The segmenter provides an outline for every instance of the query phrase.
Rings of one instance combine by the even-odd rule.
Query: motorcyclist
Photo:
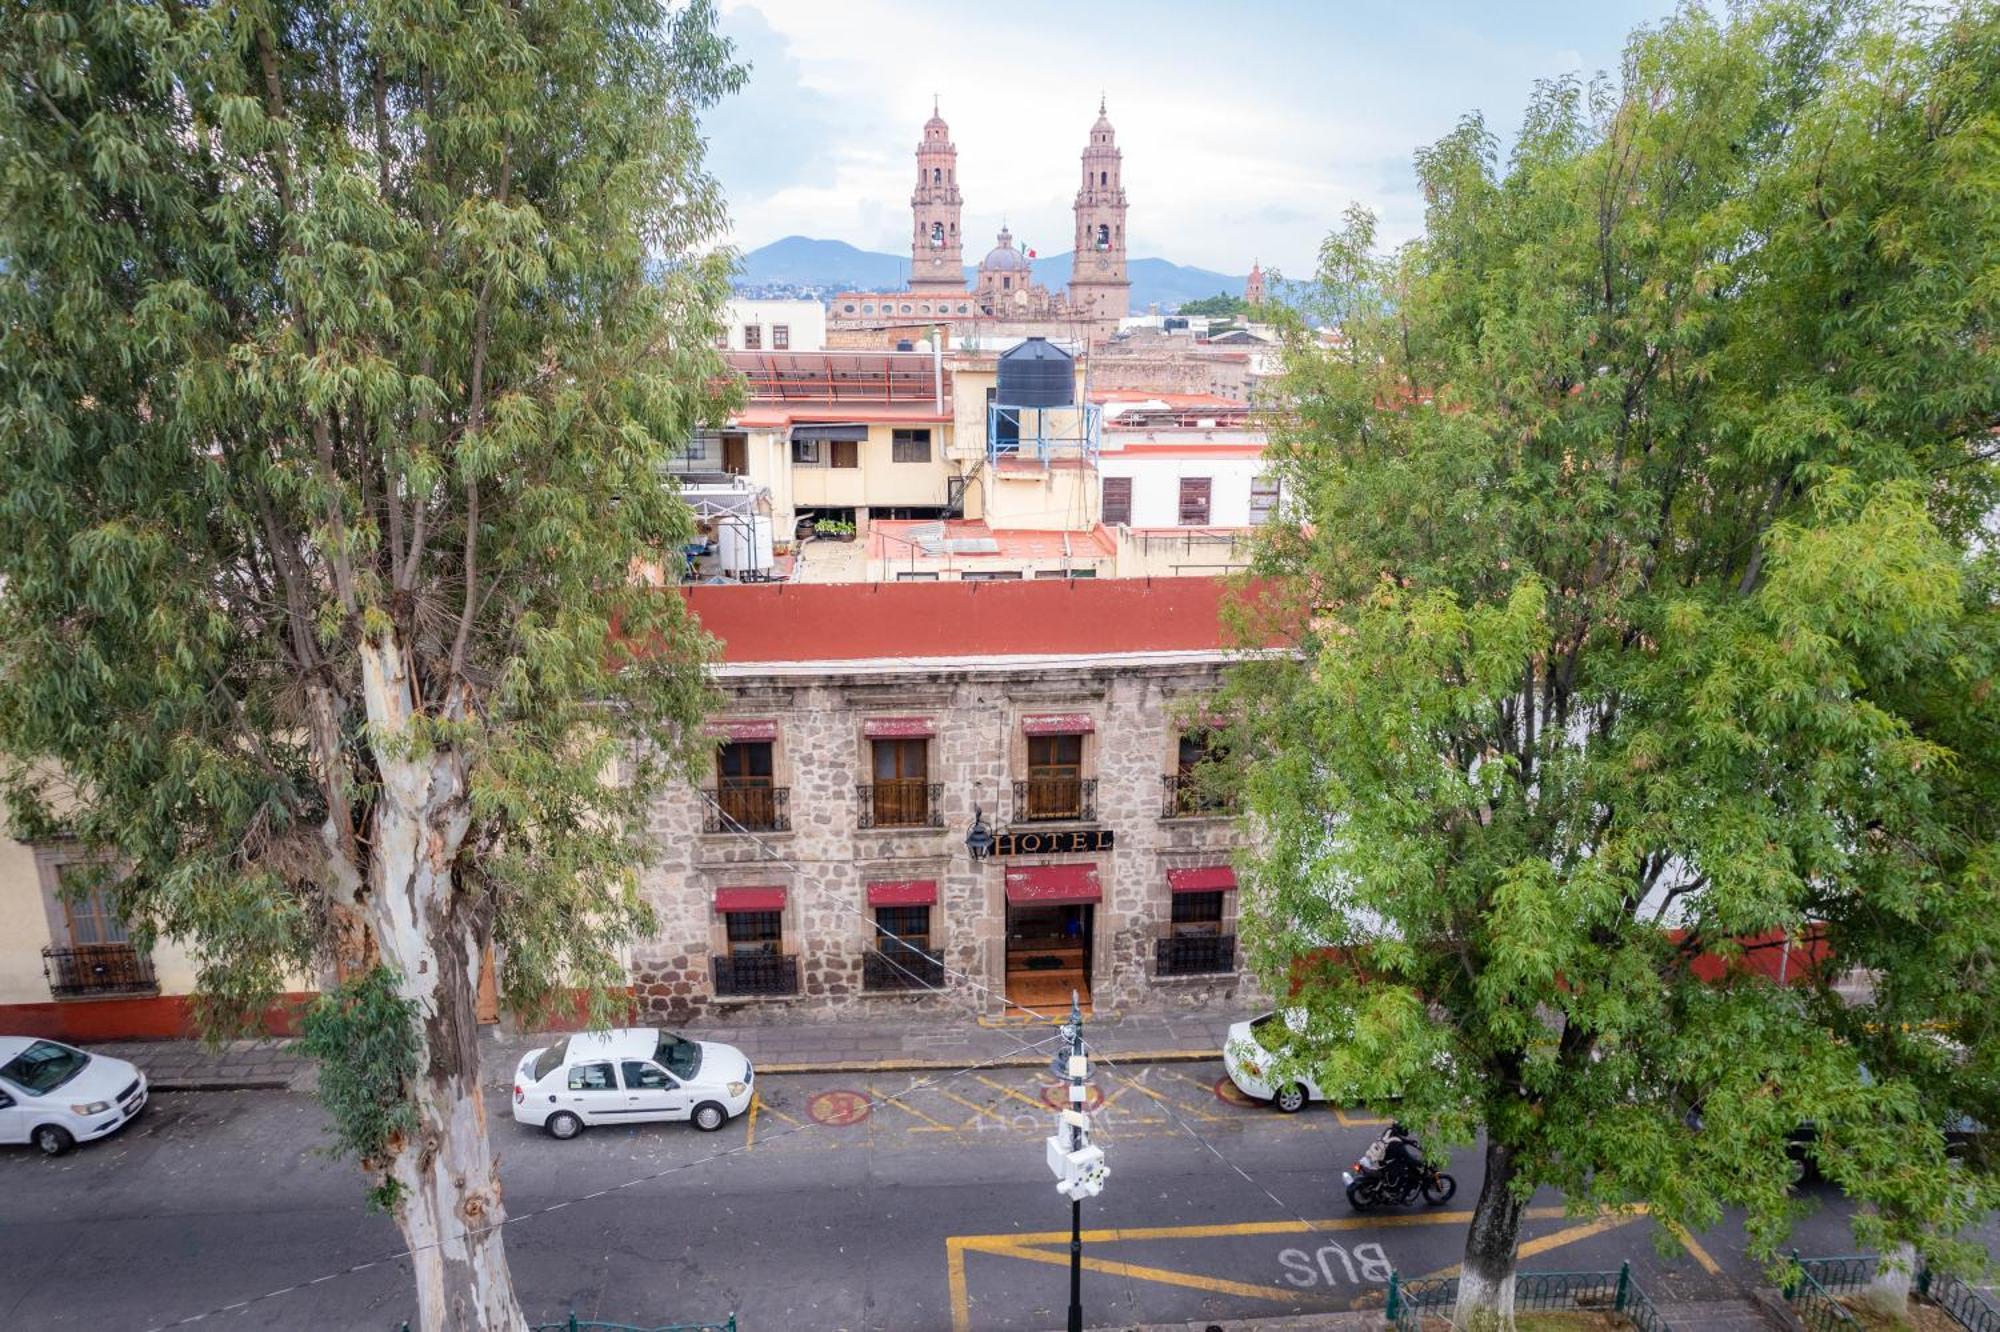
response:
[[[1394,1191],[1402,1188],[1408,1176],[1424,1159],[1421,1144],[1415,1135],[1399,1122],[1392,1122],[1363,1155],[1361,1164],[1366,1170],[1383,1172],[1385,1186]]]

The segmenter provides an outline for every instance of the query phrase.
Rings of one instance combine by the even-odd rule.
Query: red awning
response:
[[[1168,870],[1167,874],[1170,890],[1175,893],[1232,890],[1237,889],[1237,880],[1232,868],[1226,865]]]
[[[717,739],[734,742],[775,741],[777,737],[777,722],[773,720],[728,720],[711,723],[708,729],[710,735]]]
[[[1085,713],[1065,713],[1027,716],[1023,722],[1023,732],[1029,735],[1051,735],[1089,733],[1094,732],[1094,722],[1090,715]]]
[[[868,738],[928,738],[934,734],[934,724],[930,717],[883,717],[867,719],[864,723],[864,735]]]
[[[1102,889],[1096,864],[1072,864],[1067,865],[1025,866],[1009,867],[1005,874],[1005,894],[1008,903],[1094,902],[1102,900]]]
[[[719,888],[715,892],[714,907],[719,912],[751,912],[782,911],[786,901],[786,888],[782,886]]]
[[[910,881],[880,881],[867,883],[866,898],[868,907],[934,905],[937,900],[937,883],[929,880]]]

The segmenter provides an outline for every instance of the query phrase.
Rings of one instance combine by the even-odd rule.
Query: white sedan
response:
[[[513,1118],[520,1123],[542,1127],[559,1140],[574,1138],[586,1125],[687,1120],[703,1131],[715,1131],[750,1106],[754,1071],[742,1052],[726,1044],[691,1041],[670,1032],[647,1028],[627,1028],[571,1035],[550,1046],[528,1052],[517,1068],[513,1091]]]
[[[1224,1048],[1225,1068],[1232,1082],[1250,1098],[1269,1102],[1284,1113],[1296,1113],[1310,1100],[1325,1099],[1318,1085],[1310,1078],[1287,1082],[1283,1087],[1274,1086],[1270,1074],[1278,1054],[1287,1048],[1289,1034],[1302,1030],[1305,1018],[1303,1010],[1295,1009],[1282,1013],[1274,1012],[1230,1026]]]
[[[136,1116],[148,1100],[148,1084],[139,1069],[127,1061],[89,1053],[53,1040],[0,1035],[0,1143],[31,1143],[47,1156],[59,1156],[77,1144],[110,1134]]]

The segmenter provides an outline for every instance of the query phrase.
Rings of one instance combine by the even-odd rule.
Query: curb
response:
[[[756,1065],[756,1071],[763,1075],[820,1075],[831,1074],[953,1071],[966,1067],[966,1057],[938,1058],[897,1057],[878,1060],[814,1060]],[[261,1077],[180,1077],[153,1080],[150,1085],[153,1092],[170,1093],[264,1090],[310,1090],[295,1084],[295,1075]],[[1218,1058],[1218,1051],[1204,1049],[1109,1052],[1099,1056],[1114,1064],[1197,1063]],[[1049,1062],[1046,1053],[978,1062],[982,1068],[1046,1068]],[[488,1088],[507,1092],[513,1085],[510,1080],[489,1081]]]
[[[756,1065],[759,1074],[827,1074],[849,1072],[918,1072],[965,1068],[964,1058],[924,1058],[905,1057],[871,1061],[813,1061]],[[1094,1053],[1093,1057],[1114,1064],[1196,1062],[1220,1058],[1220,1051],[1205,1050],[1179,1050]],[[1046,1068],[1050,1057],[1045,1054],[980,1061],[981,1068]]]

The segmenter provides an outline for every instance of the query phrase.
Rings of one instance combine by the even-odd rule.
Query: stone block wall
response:
[[[661,920],[657,939],[634,951],[633,981],[644,1007],[668,1022],[703,1014],[744,1021],[936,1012],[998,1014],[1005,991],[1005,869],[1011,864],[1089,861],[1097,866],[1105,895],[1095,912],[1091,998],[1100,1012],[1217,1006],[1235,1012],[1259,1000],[1246,977],[1155,978],[1153,941],[1170,919],[1169,869],[1228,863],[1245,834],[1233,818],[1162,818],[1162,777],[1175,770],[1178,740],[1174,704],[1213,692],[1221,679],[1218,659],[1051,665],[1048,661],[941,669],[918,666],[841,675],[778,670],[726,679],[723,719],[774,721],[774,784],[789,788],[790,830],[749,835],[702,832],[705,799],[694,788],[673,788],[656,803],[649,824],[663,851],[642,885]],[[1027,774],[1024,717],[1052,713],[1085,713],[1094,725],[1084,743],[1084,775],[1097,778],[1097,818],[1091,826],[1113,830],[1116,849],[1098,854],[972,862],[963,845],[976,807],[994,829],[1018,823],[1012,783]],[[727,951],[723,920],[712,905],[719,888],[784,887],[784,948],[799,958],[800,993],[794,999],[716,997],[712,958]],[[871,992],[863,987],[863,960],[875,937],[868,882],[934,880],[930,946],[954,973],[945,995]],[[871,752],[863,724],[887,716],[929,718],[928,780],[941,786],[942,828],[861,828],[858,786],[870,782]]]

